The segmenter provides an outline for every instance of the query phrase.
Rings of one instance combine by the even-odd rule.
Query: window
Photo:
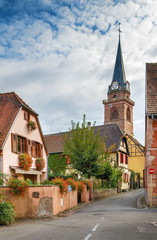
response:
[[[28,112],[24,112],[24,119],[28,121],[29,119],[30,121],[30,114]]]
[[[113,109],[111,112],[111,120],[113,120],[118,119],[118,113],[116,109]]]
[[[12,135],[12,151],[18,153],[26,153],[27,151],[26,138],[13,134]]]
[[[128,157],[129,156],[125,155],[125,163],[128,164]]]
[[[43,148],[42,144],[38,143],[39,142],[32,141],[32,142],[31,146],[32,144],[31,149],[31,155],[34,157],[42,157],[43,155]]]
[[[131,117],[130,114],[131,116],[130,111],[129,107],[127,108],[126,117],[129,122],[131,119]]]
[[[124,154],[120,153],[120,163],[123,163],[123,155]]]
[[[32,141],[28,139],[21,136],[19,136],[15,134],[11,134],[11,140],[12,148],[12,152],[19,153],[27,153],[33,157],[43,157],[43,145],[38,142]]]

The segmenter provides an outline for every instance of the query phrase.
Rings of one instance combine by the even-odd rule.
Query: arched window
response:
[[[115,108],[111,110],[111,120],[115,120],[118,119],[118,113],[116,109]]]
[[[129,107],[128,106],[126,113],[126,117],[129,122],[131,120],[131,116]]]

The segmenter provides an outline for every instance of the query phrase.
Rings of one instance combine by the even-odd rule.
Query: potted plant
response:
[[[28,154],[20,154],[18,158],[19,160],[19,166],[24,170],[28,171],[32,165],[33,161],[30,155]]]
[[[44,159],[40,157],[41,158],[36,158],[35,162],[37,170],[41,171],[42,170],[45,168],[45,160]]]
[[[8,182],[9,188],[9,192],[13,195],[21,195],[23,196],[28,187],[28,185],[26,181],[22,179],[17,179],[11,178]]]
[[[81,181],[86,185],[88,191],[89,190],[91,189],[91,184],[90,180],[86,179]]]
[[[67,181],[62,178],[58,177],[57,179],[57,177],[51,181],[52,185],[58,185],[60,189],[60,193],[62,194],[66,194],[68,190],[68,183],[66,182]]]
[[[36,129],[36,125],[34,121],[28,120],[27,123],[28,128],[32,129],[30,130],[35,130]]]
[[[70,185],[72,190],[73,191],[77,190],[77,186],[78,188],[77,183],[74,179],[70,178],[69,178],[65,181],[67,181],[68,185]]]

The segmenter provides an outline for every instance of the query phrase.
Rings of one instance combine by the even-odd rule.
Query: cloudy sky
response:
[[[134,114],[134,136],[144,145],[145,86],[145,62],[157,62],[157,0],[151,0],[53,0],[0,0],[0,80],[1,92],[7,92],[14,91],[28,104],[38,113],[43,132],[45,134],[67,131],[71,125],[71,120],[78,121],[82,121],[83,114],[87,115],[87,121],[96,122],[96,126],[103,124],[104,118],[104,108],[102,104],[102,100],[107,98],[107,90],[112,78],[118,42],[118,23],[121,22],[121,41],[126,78],[131,83],[131,99],[135,101]]]

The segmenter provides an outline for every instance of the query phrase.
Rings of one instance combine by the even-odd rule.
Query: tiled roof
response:
[[[45,135],[44,136],[45,143],[48,151],[48,153],[60,153],[64,151],[64,138],[66,134],[65,132],[63,133],[59,133],[55,134]]]
[[[21,106],[25,107],[31,111],[32,111],[35,113],[19,96],[15,93],[13,92],[9,92],[11,93],[4,93],[0,94],[0,148],[1,148],[11,127],[19,110]]]
[[[95,133],[99,131],[100,131],[100,136],[102,137],[106,137],[106,146],[108,149],[111,145],[115,144],[115,149],[114,147],[113,151],[118,151],[119,149],[120,143],[120,139],[123,135],[117,124],[111,124],[107,125],[95,126],[94,129]],[[65,135],[69,132],[65,132],[63,133],[59,133],[55,134],[45,135],[44,137],[48,152],[51,153],[58,153],[63,152],[64,148],[64,139]]]
[[[109,124],[107,125],[95,126],[95,132],[100,131],[100,136],[102,137],[106,137],[106,139],[105,143],[107,148],[108,148],[114,144],[115,144],[115,149],[114,147],[113,151],[117,151],[119,150],[121,138],[123,135],[118,125],[116,124]]]
[[[157,63],[147,63],[146,66],[146,75],[147,73],[146,82],[147,86],[146,87],[146,113],[149,114],[157,114]]]

